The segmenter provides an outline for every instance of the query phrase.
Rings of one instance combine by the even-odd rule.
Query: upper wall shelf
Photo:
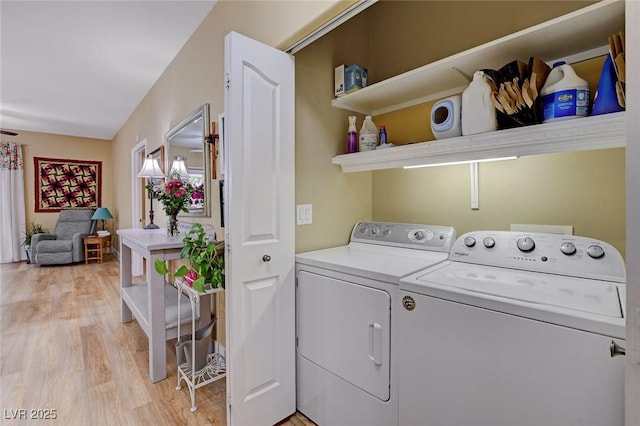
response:
[[[333,158],[333,163],[341,166],[344,172],[352,172],[444,163],[505,157],[622,147],[626,146],[626,127],[625,112],[554,122],[512,129],[407,145],[352,154],[339,155]]]
[[[485,68],[497,69],[514,59],[527,60],[530,55],[547,62],[586,52],[593,51],[595,56],[607,52],[601,48],[607,45],[608,36],[625,29],[625,8],[624,1],[614,1],[606,0],[574,12],[509,35],[374,84],[333,100],[331,104],[335,107],[373,116],[405,108],[462,92],[468,85],[468,81],[452,68],[457,69],[470,76],[477,70]]]

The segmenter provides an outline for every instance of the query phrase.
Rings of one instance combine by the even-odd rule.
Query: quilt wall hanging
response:
[[[102,161],[72,160],[34,157],[35,183],[35,212],[57,212],[65,208],[96,208],[101,205],[101,186]]]

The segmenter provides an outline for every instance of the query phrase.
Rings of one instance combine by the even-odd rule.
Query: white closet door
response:
[[[228,424],[236,426],[272,425],[295,411],[295,383],[294,186],[294,59],[290,55],[233,32],[225,37],[225,63],[227,78],[227,89],[225,95],[225,193],[227,258],[226,285],[228,396]]]

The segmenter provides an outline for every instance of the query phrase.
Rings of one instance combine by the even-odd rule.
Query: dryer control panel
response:
[[[501,231],[475,231],[463,235],[454,243],[449,260],[471,263],[562,275],[620,282],[626,282],[626,272],[623,258],[613,246],[605,242],[587,237],[554,234]]]
[[[456,237],[454,228],[448,226],[379,222],[359,222],[354,227],[351,236],[351,242],[357,242],[366,243],[435,251],[449,252]]]

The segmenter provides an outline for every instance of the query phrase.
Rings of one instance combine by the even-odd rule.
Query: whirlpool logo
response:
[[[455,256],[468,256],[469,254],[465,252],[457,252],[457,251],[452,254]]]

